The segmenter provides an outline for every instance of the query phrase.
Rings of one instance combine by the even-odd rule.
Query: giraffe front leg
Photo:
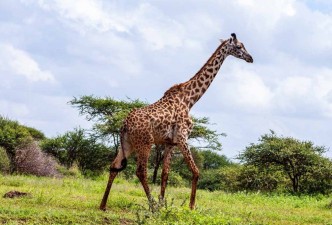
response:
[[[174,146],[168,145],[167,144],[164,154],[163,165],[161,177],[161,188],[160,192],[159,201],[160,204],[164,204],[164,200],[165,192],[167,184],[168,176],[170,168],[170,164],[172,155],[172,153]]]
[[[189,167],[193,175],[192,180],[192,187],[190,201],[190,209],[194,209],[195,207],[195,200],[196,196],[197,184],[199,176],[199,171],[195,163],[189,148],[185,140],[183,140],[178,143],[178,147],[179,147],[183,155],[185,160]]]

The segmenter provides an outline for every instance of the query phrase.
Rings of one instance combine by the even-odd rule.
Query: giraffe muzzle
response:
[[[253,63],[253,59],[252,56],[249,55],[245,60],[247,61],[245,62],[252,63]]]

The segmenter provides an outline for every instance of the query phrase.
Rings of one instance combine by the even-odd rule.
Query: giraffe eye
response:
[[[237,49],[241,49],[241,46],[237,45],[236,47]]]

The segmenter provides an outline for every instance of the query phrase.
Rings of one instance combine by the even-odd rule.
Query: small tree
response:
[[[35,136],[38,139],[43,138],[44,136],[41,132],[33,128],[28,127],[21,125],[16,121],[13,121],[0,116],[0,146],[4,148],[8,157],[10,161],[10,172],[12,173],[16,171],[15,156],[17,147],[22,145],[33,141]]]
[[[25,174],[30,174],[40,176],[54,176],[58,175],[56,168],[56,164],[55,160],[48,155],[42,152],[40,148],[36,142],[30,142],[19,146],[16,150],[15,159],[15,163],[17,168],[17,172]]]
[[[97,176],[101,174],[109,163],[110,159],[110,149],[104,145],[99,143],[97,143],[96,139],[87,138],[81,146],[81,147],[78,152],[77,157],[77,163],[78,167],[84,176],[89,177]]]
[[[217,169],[222,167],[229,166],[233,164],[226,156],[218,154],[217,152],[210,150],[205,150],[200,152],[204,159],[203,162],[203,168],[204,170]]]
[[[42,142],[41,141],[41,146],[44,151],[52,155],[59,160],[60,163],[68,168],[68,169],[72,167],[73,163],[76,161],[78,154],[79,150],[83,148],[85,143],[84,138],[85,140],[84,130],[79,128],[72,131],[66,132],[64,135],[60,135],[57,137],[53,139],[48,139]]]
[[[314,173],[317,167],[323,159],[322,154],[326,151],[325,147],[315,146],[311,141],[300,141],[290,137],[278,137],[272,130],[271,133],[263,135],[257,144],[252,144],[246,148],[244,152],[240,154],[239,159],[247,165],[251,165],[256,167],[263,171],[270,170],[272,167],[275,171],[276,168],[284,172],[288,177],[291,182],[293,192],[298,193],[304,190],[303,182]]]
[[[98,143],[96,137],[87,136],[85,131],[79,128],[72,131],[67,132],[64,134],[52,139],[47,139],[41,142],[41,148],[47,153],[53,156],[58,159],[59,163],[67,167],[68,169],[72,167],[75,162],[78,166],[83,175],[88,176],[92,176],[100,174],[104,170],[110,159],[111,149],[100,143]]]

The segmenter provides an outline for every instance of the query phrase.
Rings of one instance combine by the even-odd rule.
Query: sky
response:
[[[251,143],[257,143],[260,136],[274,130],[277,135],[311,141],[316,145],[328,148],[327,156],[332,158],[332,0],[233,0],[210,0],[206,1],[192,0],[147,1],[139,0],[83,0],[77,1],[55,0],[0,0],[0,115],[41,130],[50,138],[78,127],[88,128],[92,125],[67,102],[76,97],[91,95],[98,97],[112,97],[123,101],[127,97],[152,103],[158,100],[168,88],[191,78],[204,64],[220,43],[220,39],[228,39],[233,31],[255,60],[250,64],[230,56],[226,59],[213,83],[191,112],[196,117],[210,117],[211,129],[228,135],[220,139],[223,145],[222,153],[233,159]]]

